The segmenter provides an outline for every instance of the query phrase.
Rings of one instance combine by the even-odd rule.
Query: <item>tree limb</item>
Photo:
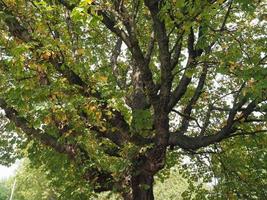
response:
[[[212,135],[204,136],[195,136],[195,137],[179,134],[179,132],[174,133],[170,134],[169,143],[169,145],[174,146],[178,146],[184,149],[196,150],[197,149],[208,146],[211,144],[217,143],[229,137],[238,130],[235,126],[236,125],[243,119],[247,118],[253,111],[256,106],[256,105],[255,101],[251,101],[246,108],[242,113],[241,117],[234,119],[235,117],[236,106],[230,111],[227,122],[227,124],[221,128],[221,130]]]
[[[183,112],[184,114],[185,112],[188,117],[184,117],[182,121],[182,124],[180,130],[179,129],[180,134],[184,134],[186,131],[188,127],[191,113],[194,105],[195,105],[201,94],[204,86],[208,70],[208,66],[206,65],[204,65],[203,70],[200,76],[198,84],[193,95]]]
[[[53,148],[58,152],[60,153],[64,153],[68,155],[72,158],[73,158],[77,155],[78,151],[71,145],[66,144],[62,144],[58,142],[57,138],[43,132],[42,130],[33,128],[31,127],[26,119],[20,116],[19,115],[17,111],[9,106],[8,105],[4,99],[0,98],[0,108],[2,108],[5,112],[5,116],[26,134],[28,137],[33,138],[39,141],[43,144],[47,146],[49,146]]]

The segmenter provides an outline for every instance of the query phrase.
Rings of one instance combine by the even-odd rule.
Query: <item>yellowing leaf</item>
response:
[[[104,132],[108,129],[104,126],[102,126],[100,129],[100,131]]]
[[[100,112],[96,112],[95,114],[97,119],[100,120],[102,116],[102,113]]]
[[[252,87],[254,82],[255,82],[253,78],[251,78],[248,82],[248,86],[251,87]]]
[[[117,128],[116,127],[112,127],[111,130],[113,132],[117,131]]]
[[[60,113],[56,113],[56,119],[62,122],[65,121],[67,121],[67,117],[65,113],[59,112]]]
[[[105,76],[101,76],[99,77],[100,81],[105,82],[107,82],[108,78]]]
[[[74,130],[69,130],[64,134],[65,136],[66,137],[67,137],[71,135],[73,131]]]
[[[51,119],[49,116],[46,116],[44,119],[44,123],[46,124],[50,124],[52,120]]]
[[[92,4],[94,0],[82,0],[81,3],[82,6],[88,5]]]
[[[76,51],[78,56],[80,56],[84,54],[85,50],[81,48],[80,49],[76,49],[78,50]]]
[[[55,57],[55,53],[52,51],[46,51],[42,53],[41,58],[41,59],[45,60],[49,60],[50,58],[54,58]]]

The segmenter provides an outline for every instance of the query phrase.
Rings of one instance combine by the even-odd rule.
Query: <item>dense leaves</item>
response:
[[[142,0],[135,1],[52,0],[0,0],[0,107],[2,108],[0,150],[1,163],[9,164],[22,155],[29,157],[36,166],[45,166],[51,175],[53,184],[68,188],[63,194],[74,199],[80,195],[91,196],[94,192],[111,191],[121,193],[124,199],[153,199],[153,177],[165,167],[165,172],[177,163],[183,166],[186,155],[192,155],[187,164],[188,168],[181,171],[194,177],[196,171],[201,178],[199,182],[210,182],[214,179],[216,183],[213,189],[223,192],[230,186],[229,195],[245,198],[243,188],[251,188],[250,198],[261,198],[264,193],[254,190],[253,187],[241,186],[242,177],[250,176],[248,171],[253,174],[247,181],[249,186],[256,181],[254,176],[258,169],[259,176],[266,180],[263,161],[265,154],[264,145],[253,141],[266,141],[266,100],[267,96],[266,39],[266,6],[264,1],[218,0]],[[203,185],[190,183],[189,189],[197,188],[202,193],[185,193],[183,198],[206,198],[209,193]],[[249,160],[238,160],[245,165],[239,166],[232,172],[236,157],[253,156],[255,165],[249,164]],[[256,188],[264,188],[267,181],[262,181]],[[238,149],[234,154],[228,151],[233,146]],[[231,179],[236,172],[241,179]],[[200,163],[210,161],[205,167]],[[205,157],[197,155],[204,152]],[[225,164],[219,160],[230,161]],[[164,179],[164,173],[160,177]]]

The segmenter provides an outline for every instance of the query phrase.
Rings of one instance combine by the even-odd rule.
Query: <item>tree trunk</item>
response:
[[[153,175],[152,175],[145,173],[141,173],[136,176],[133,177],[132,182],[132,192],[133,200],[154,200],[153,189],[153,184],[154,180]]]
[[[154,200],[153,187],[154,180],[153,175],[152,175],[145,173],[141,173],[132,178],[132,199],[135,200]]]
[[[153,184],[154,180],[153,175],[151,175],[147,173],[139,173],[139,174],[135,176],[131,176],[130,180],[126,181],[129,183],[124,183],[122,184],[127,184],[129,188],[124,190],[124,191],[122,194],[123,199],[126,200],[154,200],[153,189]]]

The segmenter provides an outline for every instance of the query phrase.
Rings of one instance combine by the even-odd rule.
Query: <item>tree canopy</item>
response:
[[[264,1],[246,0],[76,0],[0,0],[0,94],[1,122],[0,155],[2,164],[9,164],[19,157],[27,155],[36,166],[45,165],[55,185],[64,185],[66,196],[75,199],[84,198],[98,192],[109,191],[120,193],[124,199],[154,199],[153,190],[154,177],[161,169],[167,170],[175,164],[180,164],[192,179],[197,176],[208,182],[215,181],[214,191],[222,191],[218,198],[253,198],[258,199],[266,194],[260,189],[266,187],[266,152],[267,74],[266,5]],[[198,188],[201,194],[195,194],[198,199],[207,197],[208,193],[200,184]],[[259,177],[263,178],[256,189],[249,186]],[[185,163],[185,155],[191,155],[191,161]],[[192,198],[189,193],[184,193],[184,198]],[[244,188],[248,188],[251,192],[245,194]],[[241,184],[236,184],[237,177]]]

